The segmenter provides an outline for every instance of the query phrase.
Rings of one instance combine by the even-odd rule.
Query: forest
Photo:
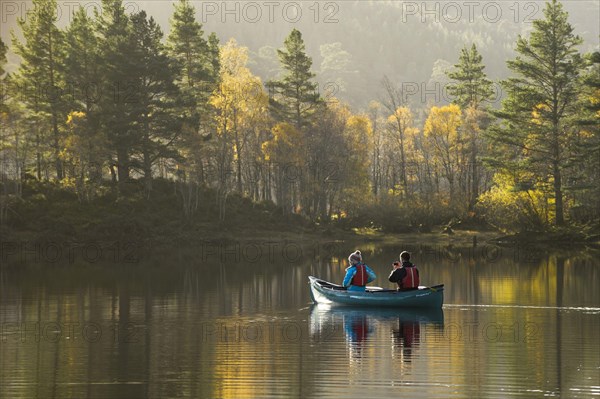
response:
[[[379,95],[371,97],[350,67],[351,61],[340,43],[329,43],[320,49],[328,54],[317,72],[300,28],[291,29],[260,74],[253,71],[263,59],[234,38],[221,42],[216,33],[206,32],[193,2],[178,0],[170,13],[168,34],[146,10],[129,11],[121,0],[103,0],[93,13],[82,7],[74,11],[67,26],[59,26],[56,0],[35,0],[27,18],[19,18],[9,44],[0,39],[0,232],[6,237],[35,231],[38,238],[85,239],[138,235],[173,235],[238,227],[291,229],[330,225],[344,229],[366,227],[387,232],[424,232],[442,226],[470,226],[508,232],[571,232],[575,238],[600,238],[600,50],[582,51],[584,43],[560,1],[547,2],[527,33],[517,36],[512,57],[492,61],[496,70],[500,61],[508,73],[499,83],[491,79],[476,40],[462,42],[453,64],[436,63],[449,100],[438,104],[413,101],[414,88],[397,76],[374,73]],[[18,64],[8,72],[8,52],[20,58]],[[355,95],[348,100],[336,95],[341,87]],[[493,102],[501,86],[502,101]],[[332,82],[333,91],[322,88]]]

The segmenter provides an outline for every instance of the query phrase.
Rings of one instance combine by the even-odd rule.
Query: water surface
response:
[[[35,261],[5,263],[0,270],[0,398],[154,398],[177,397],[216,398],[288,398],[292,397],[351,398],[424,397],[485,398],[600,397],[600,265],[591,251],[556,255],[545,251],[514,248],[421,246],[411,248],[425,285],[446,284],[444,308],[438,311],[397,310],[323,307],[310,304],[307,276],[312,274],[337,283],[344,277],[344,258],[355,248],[332,247],[325,253],[322,247],[258,253],[236,246],[228,251],[174,251],[158,254],[139,253],[134,263],[111,259],[92,263],[81,260],[46,263]],[[403,247],[362,247],[367,262],[379,276],[375,284],[388,288],[389,266]]]

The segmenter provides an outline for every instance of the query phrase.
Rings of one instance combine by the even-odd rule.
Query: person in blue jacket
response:
[[[362,256],[360,251],[357,250],[351,254],[348,259],[350,265],[346,270],[346,274],[342,285],[350,291],[365,291],[365,286],[376,279],[376,275],[366,264],[362,262]]]

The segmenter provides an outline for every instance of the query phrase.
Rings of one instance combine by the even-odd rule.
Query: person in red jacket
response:
[[[398,291],[404,291],[418,289],[419,285],[419,272],[415,265],[410,262],[410,255],[407,251],[403,251],[400,256],[401,263],[397,261],[393,263],[393,269],[389,277],[389,281],[398,284]]]

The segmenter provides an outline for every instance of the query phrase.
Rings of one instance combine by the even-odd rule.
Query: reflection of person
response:
[[[407,251],[403,251],[400,255],[401,264],[397,261],[393,263],[393,270],[389,277],[389,281],[398,284],[398,291],[404,291],[418,289],[419,285],[419,272],[415,265],[410,262],[410,255]]]
[[[347,340],[349,345],[348,344],[349,353],[351,358],[361,358],[364,348],[369,336],[372,332],[372,327],[369,323],[366,314],[354,314],[350,313],[345,315],[343,321]]]
[[[405,321],[399,320],[399,326],[398,330],[393,330],[394,339],[402,349],[403,358],[409,362],[412,354],[413,346],[418,346],[420,339],[420,324],[416,322]]]
[[[344,329],[349,339],[354,343],[362,343],[366,341],[369,333],[369,326],[366,315],[361,315],[353,316],[347,315],[349,316],[344,317]]]
[[[349,256],[348,260],[350,265],[346,270],[346,274],[342,285],[350,291],[365,291],[366,284],[372,282],[376,277],[375,273],[367,265],[362,262],[362,256],[361,251],[357,250]]]

